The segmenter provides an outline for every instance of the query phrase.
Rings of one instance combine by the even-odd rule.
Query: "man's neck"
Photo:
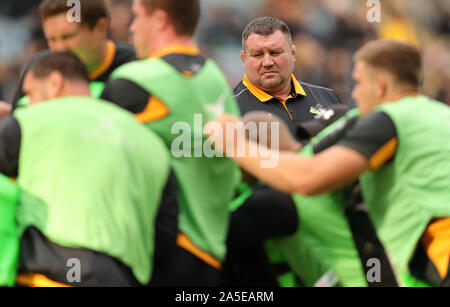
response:
[[[75,83],[71,83],[69,88],[63,90],[63,92],[59,95],[60,97],[73,96],[91,96],[91,94],[89,86],[84,83],[78,83],[80,84]]]
[[[171,36],[162,36],[161,39],[156,40],[156,42],[152,51],[151,50],[151,55],[152,55],[172,46],[180,45],[187,46],[196,46],[196,45],[192,36],[180,36],[175,35]]]
[[[410,89],[398,90],[396,91],[388,94],[382,101],[382,103],[396,102],[397,101],[409,96],[415,96],[419,95],[419,91],[416,89],[408,88]]]
[[[103,63],[104,62],[108,52],[108,42],[109,42],[106,38],[101,44],[100,49],[99,47],[99,52],[94,53],[88,62],[89,63],[85,63],[88,73],[90,74],[98,69]]]
[[[291,78],[289,78],[289,82],[283,85],[283,87],[278,90],[272,91],[267,91],[267,93],[273,96],[273,97],[285,99],[291,94],[292,90],[292,82]]]

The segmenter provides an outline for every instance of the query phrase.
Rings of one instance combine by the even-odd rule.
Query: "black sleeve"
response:
[[[169,255],[175,252],[176,246],[177,235],[179,231],[178,228],[178,219],[179,213],[178,196],[176,178],[172,169],[169,176],[165,188],[164,188],[155,222],[155,250],[154,259],[155,265],[155,272],[159,272],[159,268],[156,268],[160,263],[165,263],[167,255]]]
[[[342,104],[342,102],[337,94],[333,91],[330,92],[330,97],[334,105],[335,104]]]
[[[346,120],[346,122],[342,125],[331,132],[327,135],[325,136],[316,143],[313,146],[313,150],[314,154],[320,153],[322,151],[334,145],[343,138],[347,131],[353,127],[358,120],[358,117],[355,115]]]
[[[231,215],[227,244],[233,248],[248,248],[251,246],[260,244],[265,240],[269,238],[292,234],[296,231],[298,224],[298,217],[296,207],[290,195],[275,190],[266,186],[257,186],[254,190],[252,195],[236,210]]]
[[[397,140],[397,133],[394,124],[388,115],[383,112],[376,112],[358,121],[337,144],[354,150],[360,153],[370,161],[375,156],[380,153],[387,156],[383,158],[384,162],[391,160],[395,154],[395,147],[388,151],[380,151],[384,146],[390,142]]]
[[[114,70],[120,66],[129,62],[137,60],[134,47],[131,45],[126,43],[118,42],[114,42],[117,48],[115,60]]]
[[[13,116],[10,116],[0,121],[0,173],[1,173],[9,177],[14,177],[14,178],[18,176],[18,168],[19,158],[21,139],[21,131],[20,126],[18,122]]]
[[[151,96],[148,92],[134,82],[124,79],[116,79],[108,81],[102,93],[100,98],[111,102],[135,114],[140,113],[145,109],[148,103]]]

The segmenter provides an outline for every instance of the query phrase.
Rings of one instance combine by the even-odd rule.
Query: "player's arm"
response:
[[[307,157],[288,152],[279,152],[278,162],[273,168],[261,168],[262,163],[268,160],[259,153],[256,157],[241,157],[237,156],[232,158],[246,170],[276,189],[289,193],[297,193],[305,195],[313,195],[335,190],[354,180],[362,173],[368,169],[369,164],[367,159],[357,151],[341,146],[334,146],[313,157]],[[246,145],[248,152],[257,152],[257,144],[249,141]],[[276,152],[272,151],[271,155],[276,156]]]
[[[159,120],[165,117],[169,114],[169,109],[165,104],[135,83],[129,80],[120,78],[108,81],[102,93],[100,98],[111,102],[135,114],[138,121],[145,123]]]
[[[1,173],[7,176],[16,178],[18,175],[18,170],[19,158],[21,139],[21,131],[20,126],[17,120],[13,116],[9,116],[1,121],[0,122],[0,173]]]
[[[282,191],[310,195],[331,191],[341,187],[357,178],[362,173],[370,169],[376,169],[385,163],[389,162],[395,154],[397,137],[394,125],[385,113],[377,112],[359,121],[345,136],[338,144],[327,149],[312,157],[301,156],[295,153],[270,151],[262,154],[256,143],[250,142],[245,143],[246,154],[240,156],[231,152],[226,152],[227,148],[237,148],[236,144],[231,145],[221,139],[216,139],[216,144],[224,146],[226,153],[246,170],[273,187]],[[263,162],[276,158],[279,153],[277,164],[270,168],[262,168]],[[225,117],[220,122],[224,128],[226,122],[232,119]],[[250,157],[250,153],[258,153]]]
[[[359,120],[346,134],[337,144],[358,152],[367,158],[371,170],[376,170],[383,165],[390,162],[394,157],[397,149],[398,139],[396,129],[394,123],[386,113],[382,112],[377,112],[369,115],[363,119]]]
[[[145,90],[134,82],[124,79],[114,79],[107,82],[103,91],[100,98],[111,102],[117,105],[122,108],[127,110],[135,114],[142,112],[145,108],[150,98],[150,94]]]

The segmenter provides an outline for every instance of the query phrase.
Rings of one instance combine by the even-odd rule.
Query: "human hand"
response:
[[[239,134],[238,131],[240,129],[244,129],[244,125],[242,121],[238,118],[233,115],[228,114],[224,114],[214,121],[210,121],[206,124],[205,129],[208,139],[214,147],[216,151],[226,154],[226,155],[233,154],[229,152],[230,150],[234,152],[234,150],[238,141],[245,141],[245,136],[243,140],[238,139]]]

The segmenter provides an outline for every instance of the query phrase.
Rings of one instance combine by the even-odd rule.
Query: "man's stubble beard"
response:
[[[284,84],[285,80],[281,75],[278,75],[278,82],[274,83],[275,81],[272,79],[264,81],[261,78],[261,84],[263,88],[267,91],[274,91],[279,89],[282,84]]]

